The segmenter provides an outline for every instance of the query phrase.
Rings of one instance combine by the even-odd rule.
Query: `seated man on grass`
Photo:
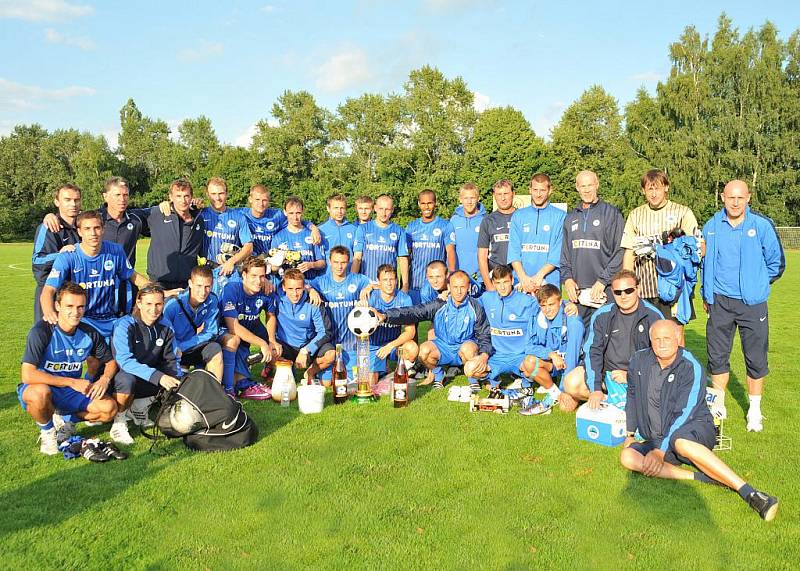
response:
[[[433,389],[441,389],[444,385],[444,372],[440,367],[449,365],[464,366],[464,371],[472,387],[477,387],[478,383],[473,377],[475,372],[485,370],[487,362],[494,351],[491,343],[490,328],[483,307],[474,299],[469,296],[470,286],[470,278],[464,271],[455,271],[449,278],[449,287],[450,295],[446,301],[437,298],[423,305],[388,310],[384,313],[376,311],[380,322],[401,325],[416,324],[422,321],[430,320],[436,335],[435,339],[422,343],[419,350],[419,359],[432,373]]]
[[[53,325],[43,320],[37,322],[29,332],[21,368],[21,382],[16,390],[23,409],[33,418],[40,430],[40,451],[48,456],[58,454],[58,437],[65,441],[75,430],[71,421],[66,431],[54,428],[53,417],[55,412],[94,422],[109,422],[117,414],[117,402],[107,394],[109,385],[117,370],[117,364],[112,358],[111,352],[100,333],[92,327],[81,322],[86,306],[87,297],[84,289],[74,282],[63,282],[55,293],[55,307],[57,322]],[[101,363],[102,371],[94,383],[81,378],[85,362],[91,355]]]
[[[718,458],[713,451],[716,435],[712,416],[706,403],[706,392],[703,368],[689,351],[681,347],[682,330],[674,321],[661,319],[653,323],[649,329],[652,347],[638,351],[631,358],[628,373],[626,414],[627,433],[620,459],[625,468],[652,477],[671,479],[697,480],[727,487],[737,492],[743,500],[765,520],[770,522],[776,515],[779,503],[777,498],[755,489]],[[682,468],[683,464],[695,467],[698,471]],[[636,441],[635,436],[637,431],[644,441]]]
[[[275,339],[273,345],[276,356],[292,361],[297,368],[305,369],[304,382],[310,385],[321,371],[331,366],[335,359],[335,349],[329,341],[334,333],[326,309],[312,304],[306,291],[305,277],[299,269],[288,269],[284,274],[280,293],[276,292],[275,314],[268,324],[271,339]]]
[[[621,270],[612,277],[611,284],[614,301],[599,308],[592,315],[583,347],[584,361],[583,366],[578,366],[565,376],[563,383],[563,392],[559,399],[559,405],[562,411],[574,411],[580,401],[588,401],[590,409],[598,409],[609,394],[612,398],[612,402],[624,400],[628,366],[632,353],[650,346],[648,331],[653,322],[663,318],[662,314],[653,306],[638,296],[638,277],[631,270]]]

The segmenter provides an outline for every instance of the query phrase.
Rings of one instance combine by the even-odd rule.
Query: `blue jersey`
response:
[[[506,296],[502,298],[497,291],[487,291],[479,299],[485,311],[490,327],[492,344],[498,354],[521,354],[526,352],[532,330],[532,323],[540,309],[536,299],[519,291],[515,290]]]
[[[516,210],[513,214],[511,219],[508,252],[508,264],[517,261],[522,263],[524,269],[528,276],[532,276],[536,273],[546,264],[552,264],[556,269],[545,275],[545,282],[560,287],[560,275],[558,269],[560,265],[560,258],[565,212],[551,204],[547,204],[543,209],[532,206]]]
[[[364,275],[348,273],[342,281],[336,281],[330,272],[326,273],[310,282],[311,287],[318,291],[328,309],[332,323],[332,329],[331,342],[335,344],[341,344],[346,351],[354,351],[356,346],[356,338],[349,330],[347,324],[347,317],[359,299],[362,289],[371,283]]]
[[[216,339],[219,334],[219,324],[220,316],[218,296],[212,292],[204,302],[199,304],[197,308],[192,308],[189,302],[190,292],[187,290],[166,302],[163,313],[163,319],[173,329],[177,347],[183,352]]]
[[[80,378],[83,370],[83,365],[87,358],[91,356],[97,358],[102,364],[112,360],[111,352],[100,333],[87,324],[81,323],[72,334],[65,333],[58,325],[52,325],[44,321],[38,321],[28,334],[25,351],[22,361],[50,374],[61,377]]]
[[[420,290],[420,302],[424,304],[435,299],[442,293],[434,289],[426,279],[424,284]]]
[[[471,276],[475,275],[478,281],[482,281],[479,270],[477,258],[478,241],[481,223],[487,213],[482,204],[478,203],[476,213],[469,217],[465,215],[463,207],[459,204],[450,220],[455,234],[455,243],[457,259],[457,267]]]
[[[376,289],[371,292],[369,300],[369,305],[382,313],[386,313],[387,309],[409,307],[413,304],[408,294],[396,289],[393,299],[387,302],[381,297],[381,291]],[[395,340],[400,336],[403,326],[396,324],[390,324],[384,321],[379,326],[375,333],[370,336],[370,344],[372,347],[379,348]]]
[[[286,227],[288,222],[283,210],[275,208],[267,208],[260,218],[255,217],[250,208],[236,208],[245,218],[252,238],[253,246],[253,255],[266,254],[272,246],[270,245],[275,234]]]
[[[312,241],[311,231],[305,227],[295,233],[287,227],[276,234],[272,240],[272,248],[284,247],[292,251],[300,252],[301,256],[301,262],[314,262],[320,260],[324,260],[324,255],[319,245],[313,245]],[[305,272],[306,279],[312,279],[323,272],[316,270]]]
[[[221,266],[217,266],[212,270],[213,280],[212,291],[219,299],[223,295],[224,289],[227,284],[231,282],[241,282],[241,275],[237,269],[233,270],[230,275],[226,276],[221,274]]]
[[[431,222],[426,223],[419,218],[411,222],[406,229],[409,253],[411,257],[410,270],[410,289],[420,290],[426,282],[426,267],[431,262],[437,260],[447,263],[446,247],[455,244],[455,233],[451,223],[436,216]]]
[[[347,248],[352,261],[353,249],[353,245],[357,228],[355,225],[344,219],[341,224],[337,224],[334,220],[329,218],[327,221],[319,226],[319,230],[322,236],[322,244],[324,249],[325,257],[329,256],[330,251],[333,247],[341,245]]]
[[[123,249],[119,244],[103,241],[99,253],[95,256],[87,256],[79,245],[73,252],[64,252],[57,255],[45,284],[58,289],[66,280],[78,283],[86,290],[87,296],[85,316],[92,319],[106,320],[116,317],[118,302],[118,287],[121,282],[129,279],[133,274],[133,269]]]
[[[332,329],[330,321],[325,310],[310,303],[308,299],[308,294],[304,292],[297,304],[293,304],[283,293],[274,295],[276,307],[277,323],[276,336],[279,343],[298,349],[306,348],[310,355],[315,355],[318,349],[329,340],[332,333]]]
[[[377,281],[377,268],[384,264],[397,265],[397,257],[408,256],[408,246],[405,231],[398,225],[390,222],[385,228],[381,227],[374,221],[370,221],[359,226],[356,231],[353,249],[355,253],[362,253],[361,272],[373,281]]]
[[[247,294],[241,281],[227,283],[220,301],[220,307],[223,319],[230,317],[238,320],[240,324],[266,341],[267,339],[263,337],[265,329],[259,318],[261,313],[275,313],[275,301],[273,296],[264,294],[260,292],[252,295]]]
[[[528,353],[543,359],[547,359],[551,353],[555,351],[563,353],[567,368],[562,373],[568,373],[578,365],[583,338],[584,328],[582,319],[578,316],[567,317],[564,313],[564,302],[562,302],[558,313],[552,320],[548,320],[542,311],[537,315],[533,321],[532,333]]]
[[[205,258],[216,261],[223,244],[229,244],[240,247],[253,241],[246,217],[239,209],[226,208],[224,212],[218,212],[211,207],[206,207],[201,211],[200,215],[204,221],[205,233],[202,250]]]

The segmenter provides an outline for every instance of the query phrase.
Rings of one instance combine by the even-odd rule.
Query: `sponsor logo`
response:
[[[83,362],[58,362],[46,361],[44,367],[45,370],[52,372],[71,372],[80,371],[82,368]]]
[[[224,311],[228,311],[236,309],[234,303],[229,301],[228,303],[227,301],[224,307]]]
[[[760,322],[764,322],[767,318],[767,315],[764,316],[759,319]]]
[[[229,422],[223,422],[220,427],[224,430],[228,429],[234,425],[238,416]]]
[[[571,231],[573,231],[573,232],[578,230],[578,223],[576,222],[571,225]]]
[[[503,234],[495,234],[493,237],[495,243],[500,242],[508,242],[509,240],[509,235],[510,234],[507,233]]]
[[[522,231],[525,233],[529,233],[530,231],[530,226],[526,224],[527,225],[523,225]]]
[[[171,223],[173,220],[170,218],[166,218],[162,221],[165,223]]]
[[[104,266],[103,266],[105,270],[112,271],[114,268],[114,264],[112,260],[107,260],[104,262]]]
[[[53,268],[48,275],[48,279],[52,278],[55,279],[60,277],[60,271],[54,269]],[[72,271],[74,272],[72,273],[77,273],[77,269]]]
[[[490,329],[491,335],[501,337],[520,337],[524,335],[522,329],[503,329],[492,327]]]
[[[217,229],[218,230],[223,228],[223,226],[221,222],[217,222],[215,229]]]
[[[97,288],[114,286],[115,284],[114,279],[107,279],[105,280],[98,280],[86,282],[80,282],[79,286],[80,285],[85,289],[97,289]]]
[[[200,229],[200,224],[197,224],[195,227],[195,231],[199,231]]]
[[[575,249],[581,248],[590,249],[594,249],[599,250],[601,246],[599,240],[575,239],[577,240],[572,240],[572,247]]]
[[[56,354],[62,353],[66,350],[62,349],[59,349],[61,350],[54,350],[53,353]]]
[[[208,237],[212,237],[213,236],[213,232],[211,230],[207,230],[206,233],[206,234]]]
[[[521,252],[549,252],[549,244],[523,244],[521,248]]]
[[[600,436],[600,432],[599,428],[595,425],[589,425],[587,428],[587,434],[589,438],[593,440],[597,440]]]
[[[99,275],[99,272],[94,268],[92,268],[90,274],[91,276],[95,276]]]
[[[255,228],[255,232],[258,233],[263,233],[264,231],[264,229],[260,226],[256,226]]]

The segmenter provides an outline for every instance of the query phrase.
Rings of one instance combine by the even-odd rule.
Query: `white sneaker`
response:
[[[67,440],[74,435],[76,431],[76,425],[72,422],[66,421],[62,421],[56,430],[56,440],[59,444]]]
[[[761,432],[763,429],[763,415],[759,412],[754,412],[748,411],[747,416],[747,423],[746,428],[748,432]]]
[[[507,388],[510,389],[518,389],[522,388],[522,379],[518,377],[516,377],[514,381],[510,384],[509,384]]]
[[[134,443],[134,440],[129,433],[127,423],[127,416],[123,413],[119,413],[115,419],[110,430],[111,439],[115,442],[121,444],[130,445]]]
[[[97,421],[84,421],[84,425],[87,427],[99,426],[103,424],[103,422]]]
[[[57,455],[59,452],[55,427],[47,430],[41,430],[39,438],[40,444],[40,452],[47,455]]]
[[[154,397],[147,397],[143,398],[134,399],[133,402],[127,412],[127,418],[133,420],[134,424],[141,427],[148,428],[153,426],[153,421],[149,419],[148,412],[150,407],[154,400]]]

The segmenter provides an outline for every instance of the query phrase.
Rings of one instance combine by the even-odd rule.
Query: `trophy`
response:
[[[373,309],[366,307],[355,307],[348,315],[347,322],[349,330],[356,336],[357,387],[356,393],[353,400],[359,404],[364,404],[377,401],[378,397],[373,394],[371,386],[371,366],[369,337],[377,328],[379,324],[377,317]]]

